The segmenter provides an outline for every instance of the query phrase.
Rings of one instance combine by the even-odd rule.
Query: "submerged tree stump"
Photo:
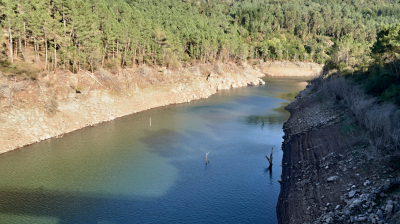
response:
[[[274,146],[273,145],[270,156],[269,158],[266,154],[265,157],[268,161],[270,165],[269,164],[269,168],[271,168],[273,164],[272,162],[273,158],[273,150]]]
[[[206,164],[209,162],[207,157],[210,152],[206,153]]]

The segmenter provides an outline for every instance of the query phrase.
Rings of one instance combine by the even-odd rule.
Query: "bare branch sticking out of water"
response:
[[[273,164],[272,162],[273,158],[273,149],[275,145],[272,147],[271,153],[269,158],[266,154],[265,156],[268,161],[270,165],[269,164],[269,168],[271,168]]]
[[[206,154],[206,165],[208,162],[208,158],[207,157],[210,152],[209,152],[207,153]]]

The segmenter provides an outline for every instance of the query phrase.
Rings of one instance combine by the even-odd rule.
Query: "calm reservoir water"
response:
[[[221,91],[207,99],[195,101],[190,103],[157,108],[121,118],[68,134],[61,138],[44,141],[0,156],[0,223],[272,223],[277,223],[275,208],[280,189],[278,179],[280,179],[282,154],[281,147],[283,133],[282,126],[290,114],[282,108],[306,85],[305,78],[267,78],[266,85]],[[264,158],[264,154],[269,155],[274,144],[274,165],[272,171],[268,171],[268,161]],[[205,159],[207,151],[209,162],[206,166]]]

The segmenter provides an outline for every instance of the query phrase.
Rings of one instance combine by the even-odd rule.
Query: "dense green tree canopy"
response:
[[[377,31],[392,24],[400,22],[400,5],[398,1],[364,0],[338,0],[332,1],[310,0],[175,0],[45,0],[0,0],[1,23],[3,30],[6,34],[3,57],[12,62],[16,59],[21,60],[28,60],[33,57],[36,64],[50,70],[61,68],[76,72],[80,69],[93,71],[110,63],[116,63],[123,67],[145,63],[149,65],[176,66],[194,60],[205,62],[253,59],[274,60],[313,61],[323,63],[329,60],[334,62],[337,67],[343,62],[346,66],[360,67],[367,63],[370,49],[377,38]],[[395,47],[396,40],[390,37],[390,41],[378,38],[383,50],[390,45]]]

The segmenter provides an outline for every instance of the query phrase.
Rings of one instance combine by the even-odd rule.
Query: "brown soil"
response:
[[[44,72],[38,75],[38,80],[32,80],[23,76],[8,76],[0,75],[0,154],[5,152],[52,137],[62,137],[63,134],[102,122],[112,120],[116,118],[152,108],[172,104],[188,102],[196,99],[207,98],[218,90],[234,88],[242,86],[263,84],[261,78],[264,74],[250,67],[232,64],[202,64],[182,69],[169,70],[165,68],[153,68],[145,66],[132,69],[112,69],[100,71],[93,73],[81,71],[76,74],[69,72],[58,71],[54,73]],[[12,106],[8,108],[10,88],[12,91]]]
[[[250,85],[258,85],[264,82],[259,78],[266,75],[259,70],[269,64],[262,62],[256,66],[250,66],[245,63],[238,65],[234,63],[222,64],[193,64],[188,67],[180,69],[168,69],[164,67],[154,67],[142,66],[129,69],[120,69],[111,66],[108,70],[103,70],[92,73],[80,70],[77,74],[60,70],[55,73],[44,71],[38,74],[36,81],[24,76],[0,75],[0,153],[2,153],[53,137],[62,137],[62,135],[76,130],[120,117],[152,108],[172,104],[189,102],[196,99],[207,98],[218,90],[227,89]],[[12,90],[11,105],[9,108],[10,89]]]
[[[377,167],[376,163],[367,159],[365,155],[368,141],[362,128],[357,125],[354,118],[346,109],[332,102],[314,88],[310,87],[300,93],[296,99],[286,108],[291,114],[290,118],[284,125],[284,142],[282,146],[283,152],[281,190],[277,207],[278,223],[348,223],[359,220],[359,223],[386,223],[400,223],[400,213],[394,214],[399,211],[400,204],[397,184],[400,184],[399,172],[384,166]],[[385,210],[390,199],[396,204],[397,209],[390,212]],[[382,217],[376,218],[378,210],[384,211]],[[351,191],[356,192],[353,196]]]
[[[261,64],[260,69],[261,67],[261,71],[267,75],[274,76],[317,76],[322,72],[323,66],[315,63],[307,62],[299,62],[281,61],[277,61],[271,62],[267,61],[267,62]]]

